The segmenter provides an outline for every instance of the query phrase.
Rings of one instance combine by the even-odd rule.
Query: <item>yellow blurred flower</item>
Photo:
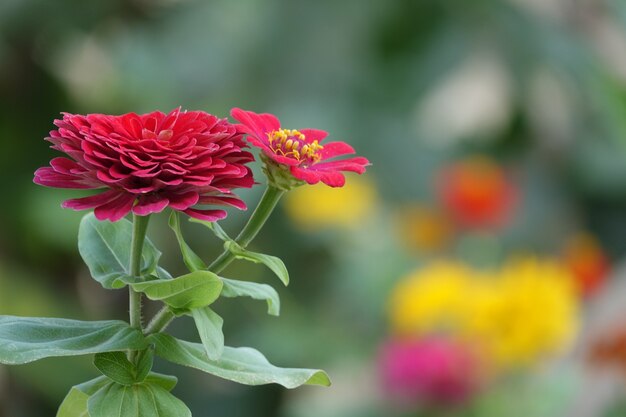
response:
[[[444,331],[479,344],[498,366],[513,367],[528,365],[541,358],[561,352],[569,346],[576,334],[578,327],[578,302],[569,272],[560,264],[547,260],[538,260],[531,257],[511,261],[497,271],[488,272],[475,270],[459,263],[440,261],[417,271],[399,283],[391,294],[390,313],[393,330],[401,335],[412,334],[423,335]]]
[[[360,225],[372,212],[376,204],[377,196],[375,186],[364,177],[350,177],[343,188],[333,188],[321,185],[299,187],[289,192],[285,197],[284,207],[288,215],[296,225],[304,229],[315,229],[329,227],[352,228]]]

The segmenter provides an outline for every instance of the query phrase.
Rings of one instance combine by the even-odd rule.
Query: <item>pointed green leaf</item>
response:
[[[203,345],[206,353],[210,360],[218,360],[222,354],[224,347],[224,336],[222,331],[223,319],[211,309],[208,307],[197,309],[191,310],[191,314],[194,320]]]
[[[131,327],[123,321],[85,321],[51,318],[38,318],[7,316],[0,316],[0,363],[12,365],[26,363],[47,357],[72,356],[131,349],[135,350],[144,349],[147,343],[141,331]]]
[[[102,386],[106,385],[109,381],[106,377],[101,376],[92,380],[73,387],[66,396],[59,408],[55,417],[90,417],[88,413],[87,404],[89,396],[98,391]]]
[[[128,359],[125,353],[117,351],[119,352],[109,352],[96,354],[93,362],[95,367],[111,380],[123,385],[131,385],[135,383],[135,367]]]
[[[218,238],[224,241],[228,241],[232,240],[217,222],[209,222],[194,218],[190,218],[189,221],[195,223],[203,225],[210,229]]]
[[[280,301],[279,296],[275,289],[268,285],[253,282],[234,280],[225,278],[221,278],[224,283],[221,296],[233,298],[234,297],[250,297],[257,300],[267,300],[268,312],[271,315],[278,316],[280,312]]]
[[[184,239],[180,227],[179,215],[177,211],[172,211],[172,212],[169,218],[169,226],[174,232],[178,242],[183,258],[184,263],[190,271],[204,270],[208,268],[203,261],[189,246]]]
[[[154,356],[154,346],[150,345],[146,350],[141,352],[135,369],[135,382],[143,382],[147,377],[152,369]]]
[[[204,348],[201,344],[182,341],[166,334],[160,333],[149,337],[155,344],[157,355],[173,363],[198,369],[222,378],[247,385],[258,385],[276,383],[288,388],[295,388],[304,384],[330,386],[330,380],[327,374],[322,370],[279,368],[269,363],[261,353],[251,348],[239,348],[225,347],[222,355],[218,361],[209,361]]]
[[[166,389],[159,385],[147,383],[142,383],[129,386],[121,385],[111,382],[103,387],[88,399],[88,408],[90,417],[187,417],[191,417],[191,412],[184,403],[169,393]]]
[[[133,289],[143,293],[151,300],[162,301],[174,309],[179,309],[188,310],[196,308],[204,307],[211,304],[219,297],[223,284],[219,277],[213,273],[208,271],[197,271],[169,280],[155,280],[130,283]]]
[[[130,250],[132,231],[132,223],[125,219],[112,223],[108,221],[98,221],[93,213],[89,213],[82,218],[79,229],[78,244],[80,254],[87,265],[93,278],[100,282],[103,287],[108,289],[121,288],[125,285],[124,278],[130,276],[129,270]],[[141,274],[146,275],[155,271],[161,254],[147,238],[143,248],[142,257]]]
[[[282,260],[277,257],[273,256],[249,251],[243,248],[233,241],[226,241],[224,244],[225,249],[231,252],[237,259],[241,259],[263,264],[273,271],[283,283],[286,287],[289,283],[289,275],[287,269]]]
[[[157,267],[156,272],[156,277],[159,279],[173,279],[173,277],[168,271],[161,267]]]

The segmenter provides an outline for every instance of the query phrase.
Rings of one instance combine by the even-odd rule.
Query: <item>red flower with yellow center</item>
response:
[[[312,184],[322,182],[332,187],[342,187],[345,183],[345,178],[341,171],[349,171],[363,174],[369,162],[365,157],[355,157],[338,160],[330,160],[336,157],[353,154],[355,150],[349,145],[343,142],[329,142],[322,145],[321,142],[327,137],[327,132],[315,129],[306,129],[294,130],[281,128],[280,121],[272,114],[260,114],[235,108],[231,112],[232,117],[241,123],[240,130],[248,135],[247,139],[254,146],[260,148],[269,163],[279,167],[287,167],[291,176],[296,179]]]
[[[105,189],[100,193],[84,198],[68,200],[63,203],[64,207],[79,210],[95,208],[94,213],[99,220],[117,221],[130,212],[143,216],[161,211],[168,207],[185,213],[192,217],[212,221],[226,217],[225,210],[199,209],[195,205],[229,205],[245,210],[245,203],[232,194],[232,189],[252,186],[254,182],[251,171],[246,164],[254,160],[252,154],[243,150],[246,146],[241,133],[228,121],[200,111],[182,111],[176,109],[168,114],[157,112],[140,115],[132,113],[117,116],[100,114],[78,115],[64,113],[62,119],[53,121],[58,129],[51,131],[47,140],[53,144],[52,148],[67,154],[70,158],[60,157],[52,160],[49,167],[40,168],[35,173],[34,182],[43,186],[79,189]]]

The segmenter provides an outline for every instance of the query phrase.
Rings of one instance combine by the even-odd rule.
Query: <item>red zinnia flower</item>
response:
[[[73,159],[59,157],[52,160],[49,167],[40,168],[35,173],[34,183],[51,187],[85,189],[108,188],[103,192],[88,197],[64,201],[63,207],[79,210],[95,208],[95,215],[100,220],[117,221],[130,212],[141,216],[159,212],[168,207],[203,220],[213,221],[226,217],[224,210],[191,208],[196,205],[229,205],[245,210],[245,203],[230,193],[233,188],[253,186],[252,171],[245,165],[254,159],[251,153],[241,150],[246,146],[241,133],[228,121],[200,111],[182,111],[175,109],[167,115],[159,111],[141,115],[132,113],[116,116],[99,114],[77,115],[64,113],[62,119],[53,121],[59,129],[51,131],[47,140],[54,144],[52,148],[65,153]]]
[[[364,173],[369,161],[363,157],[356,157],[340,160],[327,161],[328,159],[343,155],[354,154],[355,150],[349,145],[343,142],[332,142],[321,145],[320,142],[327,136],[327,132],[315,129],[304,129],[298,130],[282,129],[279,121],[273,114],[260,114],[235,108],[231,110],[232,117],[243,124],[239,126],[241,131],[248,134],[248,141],[253,145],[261,149],[266,156],[277,165],[287,167],[294,178],[312,184],[322,182],[332,187],[342,187],[345,183],[345,176],[339,171],[351,171],[360,174]]]

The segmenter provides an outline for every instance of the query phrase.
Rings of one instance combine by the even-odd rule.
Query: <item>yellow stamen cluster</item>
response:
[[[293,157],[298,160],[310,160],[317,163],[321,158],[319,151],[324,147],[316,140],[307,144],[302,143],[305,139],[305,135],[294,129],[280,129],[267,133],[270,147],[276,153],[284,156]]]

